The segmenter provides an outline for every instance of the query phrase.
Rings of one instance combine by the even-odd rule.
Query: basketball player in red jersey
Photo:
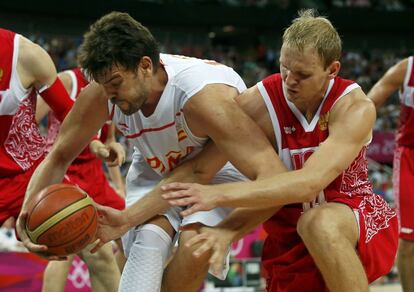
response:
[[[109,184],[102,167],[102,161],[93,153],[98,153],[101,149],[106,150],[105,146],[99,139],[95,139],[82,152],[74,161],[69,168],[66,174],[71,183],[76,184],[90,195],[97,203],[115,208],[121,211],[125,206],[124,199],[119,196]],[[95,254],[91,254],[87,249],[83,250],[79,255],[84,260],[88,267],[93,291],[116,291],[119,285],[120,273],[112,251],[112,244],[108,243]],[[50,261],[45,271],[42,291],[64,291],[67,277],[74,256],[70,255],[67,261]],[[81,90],[90,83],[79,68],[65,71],[58,75],[70,96],[74,100],[78,96]],[[122,147],[116,143],[114,136],[114,129],[105,124],[101,131],[100,137],[113,149],[117,149],[117,157],[122,160],[125,155]],[[49,112],[48,119],[48,134],[46,139],[48,151],[50,150],[58,134],[60,123],[53,112]],[[39,123],[48,112],[48,108],[41,98],[37,107],[36,118]],[[111,167],[117,168],[119,173],[119,167],[116,163]]]
[[[401,61],[389,69],[386,73],[374,86],[367,95],[375,104],[378,110],[392,94],[399,90],[400,105],[400,121],[396,136],[396,147],[394,152],[393,175],[393,188],[400,224],[400,237],[397,263],[402,285],[404,291],[414,291],[414,219],[412,211],[414,207],[414,188],[413,184],[414,174],[414,170],[412,166],[414,162],[414,101],[413,97],[414,87],[414,74],[413,55]]]
[[[0,144],[0,225],[11,216],[17,218],[21,208],[28,183],[35,169],[45,156],[45,142],[39,132],[35,119],[37,94],[40,94],[56,115],[59,120],[63,120],[73,103],[57,75],[55,67],[49,55],[39,46],[22,36],[9,30],[0,29]]]
[[[336,30],[326,18],[316,17],[313,10],[302,11],[300,15],[284,33],[280,56],[280,74],[271,75],[244,93],[239,98],[239,104],[260,125],[272,142],[288,171],[263,180],[208,186],[196,184],[174,183],[164,187],[164,196],[173,205],[193,205],[180,214],[186,216],[196,211],[205,210],[219,206],[248,208],[254,206],[256,210],[237,210],[223,221],[217,229],[202,228],[200,234],[187,243],[203,243],[196,255],[210,249],[215,250],[211,261],[220,267],[223,252],[229,241],[235,240],[250,227],[269,217],[270,211],[256,209],[272,206],[284,206],[263,224],[269,235],[264,244],[262,260],[268,275],[267,291],[369,291],[368,284],[389,271],[393,265],[398,241],[398,226],[396,214],[380,196],[373,194],[367,171],[366,149],[372,138],[372,129],[375,119],[375,107],[355,82],[339,78],[341,47],[341,40]]]

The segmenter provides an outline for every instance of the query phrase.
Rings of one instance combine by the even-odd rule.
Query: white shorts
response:
[[[126,207],[128,207],[141,199],[157,185],[161,179],[146,163],[139,163],[140,161],[134,160],[130,167],[126,180]],[[167,218],[174,229],[178,231],[180,227],[192,223],[201,223],[207,226],[214,226],[221,222],[232,210],[231,208],[217,208],[210,211],[206,211],[198,212],[184,218],[180,217],[179,213],[185,208],[181,207],[172,207],[162,214]],[[246,180],[246,177],[241,174],[234,166],[229,163],[227,163],[216,175],[211,184],[216,184]],[[137,227],[128,231],[122,238],[125,254],[129,254],[129,249],[134,241],[136,236]],[[227,274],[227,271],[223,271],[223,275]],[[223,276],[216,276],[219,278],[223,278]]]

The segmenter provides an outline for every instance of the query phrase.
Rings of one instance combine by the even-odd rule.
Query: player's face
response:
[[[131,115],[141,109],[147,100],[150,92],[150,89],[148,85],[151,82],[145,82],[143,74],[139,69],[137,72],[126,70],[119,66],[114,66],[106,72],[99,83],[103,85],[108,97],[113,104],[117,105],[124,114]]]
[[[293,49],[283,45],[281,49],[280,62],[280,70],[282,77],[287,98],[292,102],[305,102],[315,100],[315,99],[320,100],[324,95],[330,80],[336,76],[337,72],[332,73],[332,65],[325,69],[323,64],[316,50],[312,48],[306,48],[301,52],[296,49]],[[339,62],[333,62],[336,64],[339,66]]]

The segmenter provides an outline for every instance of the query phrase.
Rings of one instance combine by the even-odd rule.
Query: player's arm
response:
[[[369,92],[368,96],[374,103],[377,109],[381,107],[392,94],[402,87],[407,69],[408,59],[404,59],[395,65],[390,68],[385,74],[372,88]]]
[[[36,169],[29,183],[21,212],[18,221],[17,231],[20,237],[27,248],[34,252],[41,252],[47,250],[46,246],[35,245],[31,243],[24,229],[25,220],[27,215],[26,209],[29,198],[50,184],[61,182],[70,164],[89,143],[93,135],[97,132],[108,117],[108,111],[106,95],[102,87],[95,83],[91,83],[88,87],[83,90],[77,100],[72,110],[61,125],[59,134],[51,151],[40,165]]]
[[[49,113],[50,109],[49,105],[46,103],[40,95],[38,95],[37,100],[36,109],[36,113],[35,117],[38,125],[48,113]],[[70,76],[66,73],[62,72],[58,74],[58,76],[67,92],[71,92],[72,88],[72,82]]]
[[[121,174],[120,167],[119,165],[112,165],[108,167],[109,177],[115,188],[117,192],[121,197],[125,198],[125,183]],[[112,122],[109,127],[108,132],[107,142],[111,144],[112,145],[114,145],[114,143],[118,144],[122,151],[125,152],[123,148],[116,140],[115,137],[115,126]],[[125,153],[123,155],[123,157],[125,157]]]
[[[311,201],[339,175],[350,165],[364,145],[368,143],[371,137],[372,126],[375,120],[375,109],[373,104],[359,88],[352,91],[339,101],[332,110],[329,119],[329,137],[322,143],[317,151],[312,154],[301,169],[276,175],[258,181],[225,184],[213,186],[205,186],[190,184],[180,184],[177,190],[164,195],[164,197],[170,199],[172,205],[194,204],[191,208],[186,210],[182,215],[187,215],[202,210],[208,210],[217,206],[230,207],[245,207],[254,206],[258,207],[279,206],[287,204]]]
[[[45,50],[38,45],[23,37],[21,37],[19,45],[19,53],[17,69],[23,85],[26,88],[34,86],[47,104],[55,113],[58,119],[62,121],[70,110],[73,104],[73,100],[69,96],[62,83],[58,77],[57,79],[57,72],[52,60]]]

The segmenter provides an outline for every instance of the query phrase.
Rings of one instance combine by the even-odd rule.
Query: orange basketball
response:
[[[97,213],[92,200],[85,192],[75,185],[67,184],[54,184],[44,189],[32,198],[29,203],[28,210],[28,215],[26,223],[26,230],[32,242],[48,246],[48,252],[53,255],[64,256],[78,252],[91,243],[95,236],[97,229]]]

